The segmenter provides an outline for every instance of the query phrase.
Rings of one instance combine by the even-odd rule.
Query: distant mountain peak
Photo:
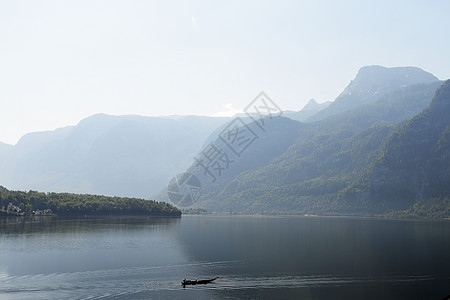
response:
[[[319,105],[319,103],[313,98],[311,98],[308,102],[303,108],[303,110],[315,110]]]
[[[374,95],[392,91],[396,89],[419,83],[426,83],[440,80],[432,74],[425,71],[417,67],[395,67],[389,68],[377,65],[373,65],[371,66],[365,66],[360,69],[355,77],[336,100],[337,102],[343,95],[353,95],[362,98],[366,98]]]
[[[307,121],[315,121],[323,119],[332,115],[335,115],[367,103],[382,95],[404,87],[420,83],[428,83],[440,80],[432,74],[417,67],[393,67],[389,68],[377,65],[361,67],[356,76],[347,86],[339,96],[325,109],[310,117]]]
[[[382,82],[393,80],[391,79],[402,81],[402,77],[406,87],[406,85],[410,85],[416,83],[422,83],[424,79],[427,82],[438,81],[439,79],[432,74],[423,70],[423,69],[416,67],[409,66],[399,67],[387,67],[376,65],[372,65],[370,66],[365,66],[360,68],[354,80],[354,81],[358,82],[364,81],[365,84],[369,84],[370,81],[377,80],[384,81]]]
[[[300,121],[302,122],[307,119],[307,118],[324,109],[331,103],[330,101],[319,103],[314,99],[313,98],[308,101],[308,102],[303,108],[302,110],[298,111],[288,111],[283,115],[294,120]]]
[[[434,77],[431,73],[427,72],[422,69],[418,67],[410,66],[387,67],[386,67],[379,65],[367,65],[369,66],[364,66],[359,69],[358,73],[359,75],[367,73],[377,73],[394,71],[397,72],[397,71],[402,72],[407,71],[411,72],[415,72],[426,73]]]

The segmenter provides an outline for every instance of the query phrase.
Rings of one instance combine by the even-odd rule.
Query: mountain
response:
[[[217,190],[223,189],[223,185],[231,181],[238,175],[245,172],[262,167],[286,151],[292,145],[305,129],[308,126],[285,117],[273,117],[265,121],[264,131],[254,122],[249,119],[245,119],[237,118],[227,123],[227,127],[222,126],[220,131],[215,131],[208,139],[208,141],[196,155],[196,160],[193,159],[191,166],[184,171],[194,175],[198,178],[203,190],[202,198],[214,199]],[[239,152],[235,154],[224,141],[224,137],[227,137],[229,133],[234,134],[234,128],[239,128],[239,132],[249,133],[236,138],[236,142],[249,140]],[[161,201],[170,201],[167,193],[167,189],[163,189],[154,199]],[[215,162],[207,163],[212,157],[216,157]],[[236,123],[242,127],[232,127]],[[197,164],[196,161],[201,161],[201,164]],[[208,170],[201,166],[207,166]]]
[[[383,152],[383,145],[392,134],[401,128],[402,124],[429,105],[435,91],[442,83],[434,82],[425,84],[418,84],[403,88],[380,96],[374,101],[318,122],[303,124],[294,143],[281,155],[273,159],[260,168],[244,171],[231,180],[204,187],[204,195],[200,199],[199,206],[214,211],[235,211],[248,213],[275,212],[297,212],[327,214],[354,214],[363,215],[381,211],[363,201],[364,205],[360,203],[348,202],[346,192],[363,178],[367,176],[366,172],[379,158]],[[356,185],[355,190],[363,188]]]
[[[438,89],[429,107],[424,111],[413,118],[392,135],[387,141],[382,153],[368,175],[366,184],[358,187],[365,192],[355,192],[351,198],[381,205],[383,209],[407,209],[418,202],[433,199],[439,199],[443,201],[445,197],[450,197],[450,79]],[[448,215],[450,213],[449,206],[447,206]]]
[[[99,194],[146,198],[152,197],[159,192],[157,199],[169,201],[167,190],[161,191],[175,175],[186,171],[198,177],[202,191],[201,196],[194,207],[221,212],[343,214],[361,215],[388,214],[419,215],[426,211],[427,216],[443,216],[447,214],[442,208],[448,200],[448,183],[449,139],[447,97],[448,81],[444,85],[432,75],[417,68],[388,68],[372,66],[361,68],[356,77],[334,102],[310,118],[324,113],[330,115],[313,122],[299,122],[290,118],[270,115],[257,122],[247,116],[237,116],[233,118],[112,116],[100,114],[82,120],[78,125],[47,132],[27,134],[15,146],[0,144],[0,183],[11,189]],[[311,101],[302,111],[320,109],[316,101]],[[168,187],[179,187],[177,180]]]
[[[307,122],[311,122],[321,120],[372,101],[382,95],[404,87],[419,83],[426,83],[438,81],[436,77],[430,73],[426,72],[419,68],[413,67],[400,67],[388,68],[380,66],[365,66],[360,69],[355,77],[338,97],[326,108],[306,119]]]
[[[226,122],[229,118],[220,118],[193,116],[175,117],[111,116],[100,114],[82,120],[78,125],[59,129],[54,131],[27,134],[14,146],[10,146],[0,157],[0,183],[11,189],[100,194],[109,195],[148,198],[165,186],[171,177],[188,166],[197,150],[201,147],[207,136],[216,128]]]
[[[304,106],[302,110],[296,112],[292,111],[287,111],[283,113],[284,116],[298,121],[304,121],[315,114],[324,109],[330,105],[330,101],[319,103],[314,99],[310,99],[308,103]]]
[[[342,113],[328,117],[328,118],[315,123],[315,126],[321,130],[328,130],[332,128],[345,128],[349,130],[356,131],[368,128],[374,124],[378,125],[395,123],[407,120],[423,111],[429,104],[437,88],[442,85],[441,80],[429,83],[415,84],[380,96],[373,101]]]

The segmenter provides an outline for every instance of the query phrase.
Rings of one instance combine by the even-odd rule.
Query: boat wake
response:
[[[268,273],[260,276],[248,276],[236,271],[235,267],[239,265],[239,261],[218,261],[214,262],[197,262],[159,266],[126,267],[121,268],[65,273],[38,274],[18,276],[10,276],[5,272],[1,272],[0,299],[122,299],[145,299],[149,297],[179,299],[187,297],[213,298],[233,291],[259,289],[300,289],[354,286],[375,286],[381,284],[416,284],[440,279],[435,277],[426,275],[411,276],[390,274],[369,276],[347,276],[331,274],[315,275],[280,275]],[[181,284],[182,278],[187,276],[213,278],[211,275],[221,277],[211,284],[190,286],[184,290]]]
[[[128,267],[77,272],[41,274],[34,274],[15,276],[9,275],[5,272],[1,272],[0,299],[63,299],[86,299],[125,298],[130,299],[137,298],[142,293],[175,291],[180,289],[182,276],[186,276],[193,273],[193,270],[219,270],[238,261],[217,261],[215,262],[196,262],[181,264],[154,266]]]

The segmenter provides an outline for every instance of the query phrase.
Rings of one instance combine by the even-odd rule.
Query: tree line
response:
[[[98,195],[63,193],[44,193],[31,190],[27,192],[21,191],[12,191],[0,186],[0,208],[5,214],[5,209],[10,203],[15,206],[19,207],[25,215],[30,215],[37,210],[50,210],[55,214],[63,216],[72,215],[141,215],[164,216],[181,216],[181,211],[175,207],[167,203],[135,198],[119,197],[113,197]]]

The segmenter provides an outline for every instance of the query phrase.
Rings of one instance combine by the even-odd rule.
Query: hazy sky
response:
[[[449,1],[265,1],[80,1],[34,1],[0,0],[0,141],[14,144],[24,134],[31,131],[48,130],[78,123],[81,119],[96,113],[120,114],[161,115],[182,114],[215,115],[242,109],[261,91],[265,91],[282,109],[300,110],[311,97],[321,102],[334,99],[356,74],[360,66],[377,64],[387,66],[418,66],[442,79],[450,78]]]

